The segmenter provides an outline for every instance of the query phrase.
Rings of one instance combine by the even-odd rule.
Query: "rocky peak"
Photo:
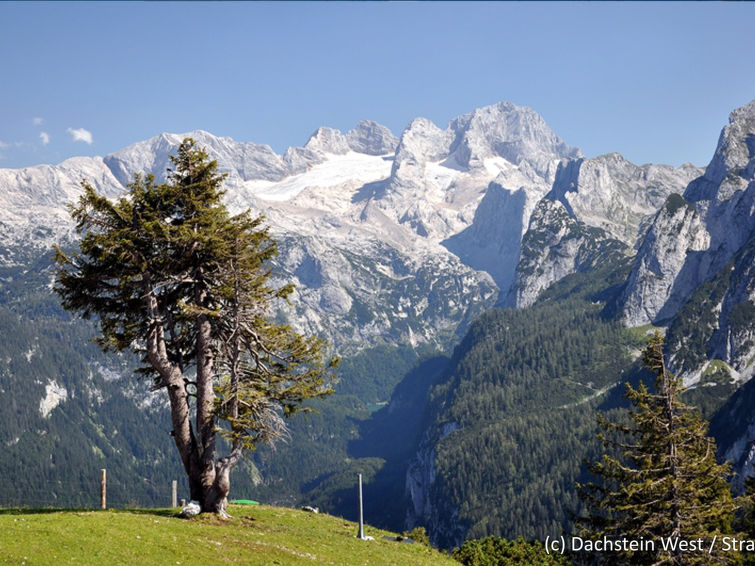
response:
[[[528,230],[522,239],[521,252],[515,274],[515,280],[506,296],[499,301],[502,305],[523,308],[535,302],[539,295],[553,283],[572,273],[588,271],[604,263],[613,261],[618,258],[626,257],[627,246],[622,242],[609,236],[600,228],[586,225],[569,212],[563,202],[542,198],[530,217]]]
[[[440,129],[432,122],[425,118],[415,118],[407,127],[402,134],[397,147],[391,173],[391,178],[387,195],[391,198],[397,195],[416,195],[423,192],[425,184],[425,165],[429,162],[437,162],[446,158],[452,138],[450,131]]]
[[[669,194],[683,192],[689,182],[700,175],[701,170],[687,164],[679,168],[663,165],[650,165],[638,166],[630,162],[618,153],[609,153],[595,158],[567,161],[560,164],[548,198],[562,203],[571,214],[589,226],[603,229],[609,236],[632,246],[643,233],[649,220],[662,205]]]
[[[657,214],[640,248],[622,298],[624,306],[624,319],[628,326],[639,326],[651,323],[659,323],[675,314],[699,282],[696,276],[702,252],[708,250],[710,243],[710,235],[701,216],[691,204],[678,194],[671,194]]]
[[[406,163],[415,164],[423,164],[428,161],[438,161],[447,157],[452,136],[448,130],[442,130],[431,121],[422,117],[413,119],[401,135],[396,151],[396,158],[394,164],[394,170]]]
[[[481,165],[487,157],[499,156],[516,165],[525,160],[529,161],[541,175],[545,174],[549,160],[568,158],[574,159],[581,156],[580,150],[566,145],[548,126],[542,117],[532,109],[518,106],[509,102],[501,102],[495,105],[481,108],[452,120],[449,126],[455,137],[451,149],[458,163],[464,167],[471,168]]]
[[[730,115],[728,125],[724,127],[720,135],[715,153],[705,172],[704,176],[690,185],[685,193],[685,197],[690,201],[709,200],[726,201],[739,191],[746,189],[755,177],[755,99],[745,106],[735,109]]]
[[[746,362],[753,357],[750,310],[755,299],[752,261],[755,238],[755,101],[731,113],[729,124],[723,128],[716,151],[704,174],[691,182],[683,196],[671,195],[657,215],[639,251],[624,292],[624,320],[631,326],[668,321],[675,317],[698,333],[694,348],[726,363],[741,380],[752,375],[754,367]],[[696,383],[706,370],[707,358],[692,353],[686,337],[668,343],[676,352],[671,360],[687,383]],[[677,332],[672,323],[671,334]]]
[[[133,144],[109,155],[104,158],[105,164],[110,168],[114,175],[124,186],[132,181],[135,172],[151,171],[158,179],[164,180],[165,171],[170,162],[168,157],[175,149],[181,140],[179,136],[174,134],[163,133],[150,139]]]
[[[364,120],[358,123],[357,126],[346,134],[346,140],[350,148],[354,151],[370,155],[383,155],[395,153],[399,141],[388,128],[373,121]]]
[[[342,155],[348,152],[350,148],[346,137],[338,130],[327,127],[320,127],[311,135],[304,147],[308,150],[318,152]]]
[[[246,142],[239,142],[227,137],[217,137],[201,129],[181,134],[163,133],[148,140],[134,144],[105,157],[104,162],[123,185],[130,183],[137,172],[152,172],[159,181],[165,180],[166,171],[171,165],[169,156],[175,153],[179,144],[187,137],[194,139],[199,147],[206,149],[211,156],[218,161],[219,171],[229,174],[229,184],[239,184],[246,180],[261,179],[272,181],[279,180],[289,174],[287,168],[280,156],[275,153],[269,145]]]

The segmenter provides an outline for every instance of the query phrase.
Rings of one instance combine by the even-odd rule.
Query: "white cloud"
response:
[[[33,124],[38,126],[43,124],[44,123],[44,119],[41,117],[37,117],[33,118]]]
[[[79,128],[75,129],[68,127],[67,131],[72,137],[73,141],[81,141],[86,143],[90,145],[93,143],[93,137],[91,132],[83,128]]]
[[[45,146],[49,144],[50,142],[50,135],[46,132],[42,131],[39,135],[43,145]]]
[[[0,140],[0,149],[3,149],[8,147],[10,145]]]

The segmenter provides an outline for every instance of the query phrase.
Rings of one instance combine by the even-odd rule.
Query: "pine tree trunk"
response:
[[[202,504],[203,511],[216,513],[225,519],[231,517],[227,512],[227,497],[230,490],[230,466],[223,465],[226,459],[222,459],[215,471],[215,481],[205,495],[205,499]]]
[[[197,402],[196,424],[202,489],[203,493],[202,504],[204,512],[217,506],[216,497],[212,495],[215,491],[216,475],[216,441],[214,405],[215,398],[213,369],[214,355],[211,339],[212,330],[210,320],[206,314],[198,314],[195,322],[196,334],[196,373]],[[196,305],[202,308],[206,307],[206,292],[201,282],[203,277],[202,269],[198,268],[194,275],[196,281],[194,294]],[[207,510],[204,503],[208,505]]]
[[[202,486],[201,469],[197,448],[197,441],[191,426],[189,396],[181,369],[169,359],[164,338],[165,330],[162,323],[163,319],[154,294],[150,278],[145,275],[144,284],[144,289],[147,299],[150,316],[156,321],[147,339],[147,357],[150,363],[160,375],[168,393],[171,413],[171,420],[173,428],[171,432],[188,479],[191,500],[200,501],[204,500],[204,491]]]

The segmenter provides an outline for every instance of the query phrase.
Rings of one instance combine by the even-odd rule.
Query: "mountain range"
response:
[[[72,225],[65,207],[79,197],[83,178],[108,197],[121,194],[136,173],[149,173],[164,179],[171,154],[184,137],[192,137],[216,159],[226,178],[227,201],[233,210],[251,209],[266,216],[275,237],[281,242],[280,277],[299,284],[290,318],[301,330],[326,335],[340,350],[353,351],[378,342],[448,344],[452,336],[462,334],[468,322],[495,303],[518,307],[531,303],[541,289],[579,267],[581,256],[564,260],[562,252],[542,274],[530,275],[526,262],[549,263],[520,253],[524,234],[544,230],[560,206],[584,226],[600,230],[596,237],[624,243],[630,252],[653,215],[670,193],[679,193],[702,172],[694,167],[635,166],[615,154],[585,160],[578,149],[567,146],[532,109],[502,102],[456,118],[443,131],[425,118],[414,119],[398,139],[384,126],[365,120],[345,134],[330,128],[319,128],[303,147],[290,148],[279,156],[269,146],[238,142],[199,131],[178,135],[165,133],[102,158],[72,158],[56,166],[40,166],[17,170],[0,170],[0,232],[5,243],[1,262],[13,265],[19,247],[45,249],[53,242],[69,237]],[[562,235],[552,234],[549,247],[563,251]]]
[[[755,272],[755,101],[733,111],[708,166],[634,165],[615,152],[589,159],[559,138],[534,110],[504,101],[454,118],[444,130],[423,117],[412,120],[399,137],[375,122],[363,121],[347,133],[324,127],[315,131],[305,145],[277,154],[268,146],[218,137],[204,131],[160,135],[103,157],[75,157],[59,164],[0,171],[0,306],[12,325],[36,320],[35,330],[0,362],[0,389],[16,389],[17,366],[40,355],[45,317],[54,317],[65,333],[66,315],[53,313],[51,244],[76,245],[66,206],[82,195],[82,178],[108,197],[121,195],[138,172],[164,179],[170,156],[184,137],[191,137],[209,152],[225,175],[226,203],[234,213],[249,208],[265,217],[280,247],[273,271],[277,280],[297,284],[291,304],[280,304],[276,315],[302,331],[327,337],[334,350],[348,358],[373,360],[371,352],[414,351],[405,368],[394,367],[382,391],[359,396],[367,377],[341,379],[362,403],[387,402],[394,387],[422,351],[452,352],[483,314],[494,308],[527,310],[545,301],[554,284],[599,271],[606,265],[624,266],[609,292],[591,300],[626,327],[644,331],[652,326],[666,328],[669,363],[693,389],[717,381],[727,383],[733,402],[745,395],[755,368]],[[53,365],[35,377],[26,410],[36,410],[35,418],[5,431],[7,446],[32,445],[51,420],[84,397],[107,404],[113,383],[128,379],[128,359],[96,361],[76,360],[77,374]],[[433,488],[417,493],[417,477],[432,483],[431,443],[452,433],[460,423],[437,415],[424,417],[425,437],[414,466],[412,522],[449,524],[429,502]],[[737,426],[721,449],[743,472],[753,473],[755,428],[746,412],[724,405],[720,414],[736,415]],[[157,403],[131,386],[120,410],[144,411]],[[23,411],[0,403],[0,423]],[[433,406],[418,398],[417,413]],[[253,471],[265,480],[264,461]],[[318,483],[332,471],[306,481]]]

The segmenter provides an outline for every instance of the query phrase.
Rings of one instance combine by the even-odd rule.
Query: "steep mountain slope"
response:
[[[443,546],[455,546],[468,537],[481,537],[493,533],[508,537],[544,538],[559,535],[569,524],[569,512],[579,510],[574,484],[581,475],[583,459],[594,456],[598,445],[594,429],[594,411],[614,387],[623,382],[634,368],[632,354],[640,341],[617,321],[605,318],[601,311],[627,270],[627,259],[618,257],[590,273],[572,274],[545,293],[540,301],[522,310],[493,310],[478,319],[455,351],[449,369],[430,393],[430,422],[405,479],[411,503],[408,508],[408,525],[426,524],[433,540]]]
[[[516,272],[516,279],[501,304],[520,307],[532,304],[541,291],[568,274],[589,269],[605,259],[607,254],[620,253],[631,255],[634,247],[643,241],[648,224],[668,195],[681,192],[702,171],[688,164],[677,169],[661,165],[636,166],[617,154],[609,154],[590,159],[579,159],[562,163],[559,167],[551,190],[541,203],[538,214],[533,215],[524,238],[524,245]]]
[[[584,471],[579,464],[595,447],[594,412],[601,402],[606,410],[621,402],[619,383],[639,375],[636,359],[645,329],[622,329],[622,323],[631,325],[668,324],[667,349],[671,362],[693,388],[687,395],[710,415],[753,373],[755,339],[753,204],[753,103],[734,112],[704,177],[690,165],[677,170],[653,166],[636,167],[615,155],[560,163],[552,189],[536,206],[523,239],[514,285],[506,302],[524,309],[488,313],[477,320],[455,351],[450,368],[431,393],[425,433],[406,475],[409,525],[425,524],[434,540],[448,546],[468,537],[496,534],[538,537],[557,535],[568,525],[568,512],[578,510],[572,486]],[[719,410],[712,430],[720,437],[721,455],[734,460],[740,473],[752,474],[755,460],[750,381]]]
[[[717,438],[719,450],[719,458],[731,461],[736,472],[733,481],[734,486],[738,493],[743,493],[746,479],[755,476],[755,414],[752,409],[755,405],[755,380],[750,380],[730,397],[727,403],[720,409],[711,423],[710,431]]]
[[[697,170],[691,167],[634,166],[616,154],[585,160],[578,149],[566,145],[533,110],[504,102],[457,117],[443,130],[422,117],[412,121],[398,139],[383,126],[366,120],[345,134],[330,128],[318,128],[305,145],[278,155],[268,146],[219,138],[201,130],[188,133],[215,158],[226,175],[227,203],[235,210],[251,209],[266,215],[274,236],[283,243],[278,265],[280,277],[299,284],[291,306],[281,305],[281,314],[301,330],[326,336],[345,354],[379,343],[427,343],[446,348],[480,314],[495,302],[520,306],[531,303],[540,290],[567,274],[586,267],[585,258],[601,240],[612,239],[633,247],[643,222],[671,192],[680,192]],[[170,164],[169,157],[185,135],[163,134],[101,158],[75,158],[56,167],[42,166],[16,171],[0,170],[0,187],[3,193],[0,227],[5,242],[0,257],[6,264],[22,262],[25,251],[47,249],[53,241],[67,240],[71,227],[65,207],[81,194],[80,180],[85,178],[108,197],[121,193],[137,172],[163,179]],[[531,226],[530,217],[543,198],[562,203],[573,219],[605,233],[591,232],[590,242],[562,244],[548,236],[550,253],[540,257],[520,254],[523,234],[550,230],[550,216],[538,215]],[[558,256],[561,260],[537,274],[524,264]]]
[[[675,337],[670,346],[675,367],[684,373],[687,383],[695,383],[706,369],[709,359],[719,359],[730,366],[732,376],[747,380],[755,371],[755,342],[752,335],[752,325],[747,320],[755,299],[752,246],[755,235],[755,101],[730,113],[730,123],[723,129],[714,155],[703,176],[690,183],[682,197],[673,194],[658,212],[639,251],[622,299],[624,319],[628,325],[663,324],[669,321]],[[697,337],[692,345],[690,337]]]
[[[565,146],[534,112],[507,103],[470,113],[442,131],[422,118],[414,121],[398,141],[385,127],[365,121],[346,134],[321,127],[302,148],[292,148],[280,157],[265,146],[238,142],[199,131],[189,133],[216,158],[227,176],[227,202],[234,211],[249,208],[266,215],[282,251],[274,271],[281,280],[297,282],[298,290],[291,306],[282,305],[279,314],[303,330],[328,337],[340,353],[351,354],[367,349],[367,365],[392,354],[375,354],[369,346],[384,344],[411,350],[425,343],[447,348],[471,321],[494,303],[499,289],[492,276],[453,252],[443,243],[472,226],[475,217],[491,224],[501,220],[477,209],[491,186],[495,187],[490,198],[528,192],[527,206],[511,210],[513,224],[525,226],[522,216],[548,188],[559,159],[579,154]],[[47,479],[69,486],[70,494],[56,490],[55,501],[70,505],[79,496],[71,478],[89,478],[91,471],[84,454],[101,446],[104,438],[119,431],[112,465],[131,478],[172,476],[171,441],[148,423],[154,419],[148,408],[153,399],[145,384],[129,385],[127,397],[118,396],[131,372],[123,360],[87,350],[87,360],[55,362],[56,352],[77,350],[65,331],[69,323],[51,292],[50,244],[70,245],[73,229],[65,206],[79,198],[83,178],[109,197],[119,195],[137,172],[163,177],[182,135],[163,134],[102,158],[75,158],[56,166],[40,166],[17,171],[0,170],[0,230],[2,234],[0,295],[9,320],[20,320],[31,334],[8,357],[2,389],[13,393],[1,407],[0,422],[12,422],[4,441],[14,449],[2,468],[11,478],[24,473],[16,461],[24,461]],[[296,471],[286,486],[276,480],[276,465],[262,457],[263,475],[247,468],[246,483],[234,478],[234,486],[244,490],[250,479],[264,482],[272,499],[298,493],[301,482],[315,479],[302,468],[302,449],[321,463],[309,467],[319,475],[331,473],[347,455],[344,442],[355,418],[366,418],[364,403],[383,400],[407,368],[377,379],[368,371],[355,371],[342,377],[346,388],[362,393],[362,400],[344,395],[323,410],[321,423],[301,420],[302,442],[280,451],[275,457]],[[29,383],[22,361],[35,345],[47,372]],[[163,445],[165,459],[155,464],[144,460],[144,437]],[[132,481],[124,489],[124,496],[140,502],[151,493]],[[68,450],[67,465],[49,467],[59,450]],[[99,397],[106,406],[117,405],[106,427]],[[517,259],[513,255],[505,272],[493,276],[509,280]],[[103,367],[114,379],[102,383],[94,367]],[[48,431],[45,436],[62,444],[40,443],[36,431]],[[360,388],[360,381],[383,381],[384,386]],[[474,254],[475,238],[458,248]],[[515,246],[521,237],[522,228],[513,233]],[[536,145],[540,137],[548,142],[543,149]],[[91,399],[80,392],[97,391]],[[44,428],[38,421],[56,424]]]
[[[409,521],[430,525],[437,540],[456,542],[465,535],[491,532],[535,536],[557,532],[566,522],[566,513],[553,502],[574,502],[572,486],[591,439],[592,411],[630,370],[639,332],[626,332],[612,316],[618,303],[628,325],[666,324],[673,364],[704,392],[718,392],[717,404],[752,373],[754,355],[753,212],[753,103],[734,112],[708,169],[631,164],[616,153],[589,159],[563,142],[532,109],[501,103],[457,117],[444,130],[422,117],[412,121],[399,138],[375,122],[363,122],[347,133],[320,127],[304,145],[279,155],[266,145],[239,142],[200,131],[188,133],[216,159],[226,176],[226,202],[233,211],[249,209],[265,215],[281,252],[273,268],[277,279],[298,285],[291,305],[282,304],[275,315],[306,332],[325,336],[344,357],[340,394],[318,405],[320,413],[292,421],[292,441],[275,452],[260,450],[234,480],[234,486],[289,504],[306,497],[339,512],[351,504],[349,483],[360,470],[378,491],[372,501],[390,498],[380,523],[397,527],[409,508]],[[59,165],[0,171],[0,325],[15,338],[0,353],[0,390],[0,423],[8,423],[3,439],[11,456],[0,459],[0,470],[15,482],[25,467],[37,469],[47,483],[85,477],[100,462],[84,456],[103,453],[130,478],[123,491],[139,501],[156,494],[142,478],[168,478],[175,472],[168,454],[172,447],[145,384],[125,385],[133,364],[125,357],[109,357],[74,345],[92,334],[91,326],[70,322],[51,293],[50,244],[71,245],[71,224],[65,205],[78,199],[82,177],[108,196],[120,195],[137,172],[164,178],[169,157],[185,135],[162,134],[102,158],[74,158]],[[507,505],[492,511],[481,494],[492,493]],[[442,355],[465,336],[447,370]],[[733,443],[748,447],[749,437],[740,429]],[[486,312],[495,304],[528,310]],[[370,412],[392,397],[390,406],[370,417]],[[553,418],[541,424],[543,410]]]
[[[104,356],[91,340],[95,332],[90,322],[70,319],[48,288],[53,276],[49,254],[21,268],[0,266],[0,325],[3,337],[0,346],[0,472],[5,480],[0,485],[0,506],[95,506],[98,500],[99,469],[109,469],[109,501],[115,506],[167,504],[171,480],[182,480],[180,464],[171,452],[170,423],[160,398],[149,395],[145,383],[133,379],[137,361],[130,356]],[[187,491],[181,481],[181,493]]]

